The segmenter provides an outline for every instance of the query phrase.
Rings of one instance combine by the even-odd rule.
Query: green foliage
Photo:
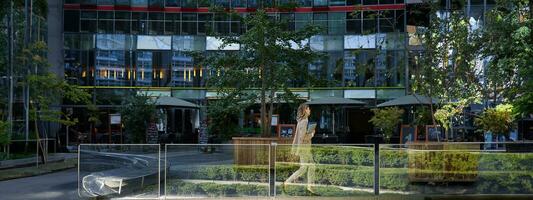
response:
[[[63,99],[73,103],[90,104],[90,94],[86,91],[68,83],[57,75],[48,71],[48,62],[45,56],[44,57],[47,47],[43,41],[39,41],[32,44],[27,48],[23,49],[21,55],[18,59],[22,64],[31,66],[33,73],[26,76],[24,83],[28,85],[30,90],[30,101],[32,102],[30,116],[30,120],[37,120],[60,123],[68,126],[72,126],[78,122],[77,119],[73,119],[58,109],[49,108],[52,104],[56,104]]]
[[[450,103],[443,106],[439,109],[436,110],[434,116],[436,121],[442,125],[447,132],[450,128],[450,125],[452,117],[456,116],[462,112],[464,106],[460,106],[457,104]]]
[[[384,135],[387,140],[391,137],[399,122],[400,123],[401,122],[401,118],[404,112],[402,109],[395,107],[388,107],[390,108],[372,109],[373,113],[374,111],[374,116],[369,120],[373,125],[383,130]]]
[[[414,120],[412,124],[413,125],[421,126],[425,125],[429,125],[432,124],[432,119],[431,115],[432,115],[431,111],[425,106],[419,106],[421,107],[417,107],[414,114]]]
[[[479,79],[476,61],[478,57],[481,43],[471,42],[477,40],[479,36],[476,31],[472,30],[469,23],[469,18],[462,9],[455,9],[449,10],[448,17],[443,17],[443,12],[439,12],[442,8],[437,2],[429,1],[425,2],[430,9],[429,14],[429,26],[424,29],[417,32],[417,36],[421,39],[424,50],[418,58],[418,64],[412,72],[414,78],[413,83],[413,92],[429,96],[436,96],[445,101],[468,99],[481,99],[482,88]]]
[[[241,105],[236,104],[237,99],[233,100],[227,99],[223,99],[221,100],[213,101],[209,102],[207,113],[209,121],[209,134],[217,136],[222,140],[227,140],[232,138],[230,137],[237,135],[239,130],[238,121],[237,121],[242,108]]]
[[[512,103],[515,107],[515,113],[523,117],[528,114],[533,113],[533,78],[530,77],[533,72],[533,33],[533,4],[531,0],[499,0],[493,9],[486,13],[486,18],[480,42],[484,44],[481,50],[482,55],[489,61],[486,68],[487,82],[487,93],[491,95],[494,100],[502,100],[506,103]]]
[[[0,145],[6,145],[11,143],[10,139],[11,140],[9,132],[9,126],[10,126],[9,122],[1,121],[0,122]]]
[[[217,111],[213,114],[235,112],[235,108],[244,109],[246,104],[261,102],[261,124],[269,124],[274,107],[274,103],[283,100],[290,102],[296,99],[284,99],[293,95],[284,95],[280,99],[275,92],[281,92],[292,93],[288,88],[294,79],[308,80],[307,67],[319,55],[302,41],[304,41],[319,32],[318,28],[310,27],[296,31],[288,31],[284,22],[270,19],[265,10],[260,9],[252,15],[248,15],[242,20],[249,29],[241,35],[233,37],[219,37],[223,41],[222,48],[231,45],[240,45],[240,51],[228,51],[210,54],[206,59],[199,58],[203,65],[212,67],[217,74],[209,79],[207,85],[213,88],[222,96],[221,101],[226,101],[218,108],[222,109],[231,104],[236,106],[227,107],[229,111]],[[262,128],[262,135],[270,136],[270,125]],[[293,45],[300,47],[296,50]],[[237,107],[238,102],[243,104]]]
[[[445,146],[436,146],[419,145],[418,151],[381,148],[380,153],[380,187],[385,190],[408,191],[419,191],[419,192],[447,187],[447,183],[464,180],[473,181],[472,184],[464,185],[465,193],[526,193],[532,190],[533,175],[532,170],[533,154],[527,153],[477,152],[479,147],[471,144],[449,144]],[[342,148],[317,147],[313,154],[315,161],[315,183],[321,185],[328,185],[358,188],[372,188],[374,171],[371,149],[357,148]],[[194,171],[187,170],[187,173],[176,173],[191,175],[191,179],[222,181],[246,181],[250,183],[235,186],[209,185],[196,190],[199,186],[187,186],[194,189],[184,190],[182,194],[187,194],[186,191],[196,191],[196,194],[227,195],[233,196],[250,195],[257,195],[262,191],[267,192],[266,186],[256,185],[257,182],[264,183],[268,182],[268,165],[210,165]],[[289,162],[277,161],[275,166],[277,183],[284,181],[300,167],[297,162]],[[323,188],[314,190],[324,195],[342,196],[347,194],[334,187]],[[303,186],[288,185],[287,195],[308,195]],[[335,158],[335,153],[343,153],[352,158],[366,158],[364,159],[348,159],[346,164],[341,164],[343,159]],[[436,183],[432,185],[416,184],[411,181],[413,177]],[[329,161],[329,163],[322,163],[318,161]],[[229,189],[223,187],[233,187],[236,189]],[[437,147],[442,151],[435,151]],[[236,191],[231,194],[227,191]],[[205,193],[204,189],[211,191]],[[280,185],[277,191],[281,191]],[[332,152],[327,152],[329,148]]]
[[[481,128],[485,132],[489,131],[495,134],[504,134],[508,133],[513,124],[513,118],[514,120],[513,111],[513,106],[509,104],[500,104],[494,108],[490,108],[485,110],[480,116],[475,119],[475,124]]]
[[[129,96],[125,98],[120,111],[127,135],[128,134],[132,143],[146,143],[146,131],[148,126],[150,122],[156,122],[156,110],[155,103],[150,97],[143,93],[137,93]]]

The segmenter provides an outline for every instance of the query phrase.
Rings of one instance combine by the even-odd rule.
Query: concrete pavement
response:
[[[16,179],[4,181],[0,181],[0,199],[5,200],[71,200],[78,199],[77,188],[77,168],[64,171],[38,176]]]

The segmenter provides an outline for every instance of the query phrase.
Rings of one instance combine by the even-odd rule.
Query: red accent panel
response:
[[[82,5],[84,4],[80,5],[80,9],[81,9],[96,10],[97,8],[97,6],[95,5]]]
[[[112,5],[98,5],[96,9],[100,11],[111,11],[115,10],[114,6]]]
[[[140,11],[147,11],[170,12],[209,12],[209,8],[205,7],[195,8],[169,7],[162,8],[160,7],[141,7],[119,6],[99,5],[101,6],[91,5],[69,4],[64,4],[64,9],[73,9],[102,10],[109,11],[107,10]],[[400,10],[406,8],[406,4],[392,4],[388,5],[376,5],[354,6],[336,6],[314,7],[298,7],[289,12],[325,12],[329,11],[334,12],[349,12],[355,10]],[[237,12],[242,13],[254,12],[258,9],[254,8],[234,8]],[[278,9],[272,8],[267,8],[266,11],[269,12],[280,12]],[[287,11],[280,11],[285,12]]]
[[[131,10],[131,7],[130,6],[122,5],[117,5],[114,7],[116,9],[114,10],[125,11]]]
[[[131,11],[148,11],[148,8],[146,7],[130,7]]]
[[[310,7],[297,7],[299,8],[295,8],[294,12],[311,12],[314,10]]]
[[[321,12],[325,12],[330,10],[330,7],[325,6],[323,7],[313,7],[312,10],[313,11]]]
[[[180,7],[166,7],[164,10],[164,12],[172,12],[172,13],[176,12],[180,12],[182,11]]]
[[[80,9],[80,4],[64,4],[64,9]]]

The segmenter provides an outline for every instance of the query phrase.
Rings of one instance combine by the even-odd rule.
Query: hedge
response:
[[[533,193],[533,171],[479,171],[476,180],[470,184],[466,183],[461,186],[467,193],[507,193],[511,194],[518,193]],[[347,169],[337,166],[318,165],[315,169],[315,183],[323,185],[330,185],[360,188],[372,188],[374,183],[373,178],[373,167],[360,166],[356,168]],[[220,180],[233,181],[256,182],[268,183],[268,171],[266,166],[251,166],[241,167],[229,165],[213,166],[205,167],[195,172],[188,172],[192,174],[188,178],[207,180]],[[409,191],[429,191],[433,190],[438,191],[448,187],[449,182],[435,183],[430,184],[424,183],[411,183],[409,180],[409,168],[380,168],[380,188],[384,190]],[[300,166],[292,164],[276,165],[276,181],[281,182],[286,180]],[[442,171],[426,171],[430,173],[438,174]],[[247,193],[241,187],[242,191],[237,193]],[[306,182],[303,179],[298,182]]]
[[[174,195],[194,197],[195,196],[224,197],[253,196],[268,196],[269,190],[268,186],[249,184],[219,184],[210,182],[204,183],[192,183],[177,179],[167,180],[168,184],[166,190],[168,195]],[[334,186],[320,186],[312,188],[318,193],[324,196],[342,196],[367,195],[372,195],[372,193],[355,191],[346,191]],[[294,185],[288,185],[285,194],[281,186],[277,186],[276,190],[277,195],[300,196],[306,196],[310,195],[306,190],[306,186]]]

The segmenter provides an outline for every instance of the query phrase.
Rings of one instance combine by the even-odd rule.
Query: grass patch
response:
[[[10,153],[9,156],[9,160],[19,159],[35,157],[35,152],[21,152],[19,153]],[[8,160],[7,155],[5,152],[0,152],[0,161]]]
[[[77,159],[69,159],[64,161],[45,164],[43,165],[39,165],[39,167],[34,166],[32,167],[28,167],[9,169],[0,171],[0,181],[5,180],[20,178],[39,175],[53,172],[72,168],[76,167],[77,163]]]

